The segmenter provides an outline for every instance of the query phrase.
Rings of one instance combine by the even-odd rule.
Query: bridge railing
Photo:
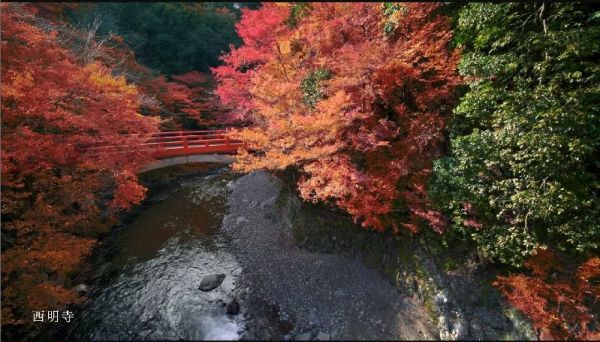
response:
[[[106,145],[89,147],[85,150],[92,153],[122,153],[132,148],[150,150],[153,156],[158,159],[178,156],[213,153],[236,153],[239,147],[243,146],[242,142],[230,139],[226,134],[227,130],[197,130],[195,131],[170,131],[157,133],[150,136],[143,143],[134,145]]]

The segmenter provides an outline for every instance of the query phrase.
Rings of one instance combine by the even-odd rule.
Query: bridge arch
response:
[[[159,159],[143,167],[138,173],[143,173],[154,170],[170,166],[197,163],[216,163],[231,164],[235,159],[232,155],[222,154],[212,153],[214,154],[201,154],[185,156],[178,156],[166,158]]]

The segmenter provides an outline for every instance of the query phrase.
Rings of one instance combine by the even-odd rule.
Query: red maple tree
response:
[[[535,255],[524,264],[530,270],[529,274],[524,273],[498,277],[495,284],[507,298],[511,304],[528,316],[537,332],[540,339],[545,340],[563,340],[567,339],[586,340],[600,340],[600,334],[598,313],[600,312],[600,257],[590,257],[587,261],[576,267],[569,266],[562,262],[550,249],[538,249]]]
[[[153,96],[157,101],[143,107],[150,113],[159,115],[167,121],[162,125],[165,130],[174,130],[183,129],[186,122],[192,122],[197,126],[204,128],[214,127],[221,124],[220,118],[224,109],[217,99],[210,92],[212,80],[210,76],[196,71],[192,71],[181,75],[172,76],[170,81],[166,76],[162,75],[153,78],[147,77],[141,80],[140,87],[144,93]]]
[[[246,10],[236,29],[245,44],[222,58],[226,65],[214,69],[219,85],[216,92],[224,103],[232,107],[232,119],[250,120],[252,125],[234,134],[235,138],[243,140],[249,148],[240,154],[234,167],[241,170],[266,169],[282,169],[292,165],[299,167],[304,175],[299,184],[300,195],[310,201],[330,201],[348,212],[365,226],[380,230],[390,227],[397,231],[402,226],[414,232],[424,219],[438,233],[445,227],[441,214],[429,208],[429,201],[425,189],[433,158],[439,156],[445,122],[454,102],[454,90],[459,81],[457,74],[458,52],[450,49],[451,32],[448,18],[433,13],[441,5],[430,3],[394,4],[391,11],[379,3],[305,3],[304,16],[297,18],[295,26],[289,24],[291,4],[269,3],[255,11]]]
[[[92,248],[95,236],[109,226],[111,214],[140,202],[146,190],[137,182],[136,172],[150,157],[147,151],[132,148],[118,153],[86,149],[90,146],[106,144],[135,145],[142,142],[143,136],[157,131],[158,120],[139,115],[139,93],[136,87],[127,83],[123,77],[114,77],[109,69],[100,63],[80,64],[73,54],[59,43],[56,31],[45,31],[36,25],[37,20],[21,4],[2,4],[2,42],[1,55],[2,89],[1,107],[2,111],[2,235],[3,241],[2,264],[2,325],[31,324],[31,311],[57,309],[81,299],[76,292],[66,286],[69,278]]]

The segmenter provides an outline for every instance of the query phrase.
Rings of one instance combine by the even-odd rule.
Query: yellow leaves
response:
[[[279,50],[283,55],[287,55],[291,53],[291,44],[290,40],[289,40],[285,39],[287,40],[282,40],[277,42],[277,43],[279,46]]]
[[[16,97],[16,98],[28,95],[26,90],[34,85],[34,81],[33,76],[30,71],[24,70],[21,72],[15,72],[9,69],[3,77],[2,97],[6,100],[7,97]],[[11,81],[7,84],[6,80],[10,80]]]
[[[82,71],[87,74],[91,83],[101,90],[117,95],[134,95],[138,93],[137,88],[133,85],[128,85],[124,77],[116,77],[112,75],[103,67],[98,63],[91,63],[84,67]]]

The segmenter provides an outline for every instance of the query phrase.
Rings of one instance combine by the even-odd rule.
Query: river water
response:
[[[227,173],[208,175],[199,175],[186,180],[158,195],[130,222],[112,232],[101,247],[102,255],[94,262],[93,279],[94,287],[89,295],[90,300],[78,313],[72,336],[81,339],[101,340],[178,339],[193,340],[238,339],[244,328],[243,317],[226,315],[225,304],[231,301],[241,269],[233,254],[228,250],[227,238],[220,229],[228,193],[228,186],[237,176]],[[223,283],[213,291],[203,292],[197,288],[204,276],[215,273],[227,274]]]

